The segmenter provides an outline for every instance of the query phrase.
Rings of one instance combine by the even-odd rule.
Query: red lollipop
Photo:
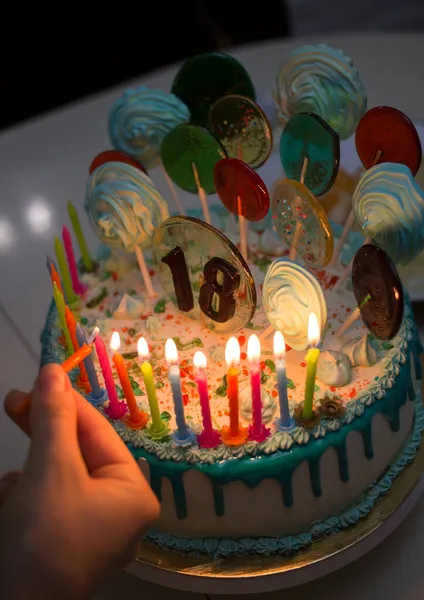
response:
[[[356,148],[360,159],[366,169],[383,162],[401,163],[407,166],[415,177],[421,163],[422,153],[421,143],[417,132],[411,120],[402,112],[389,106],[378,106],[367,111],[359,122],[355,136]]]
[[[241,160],[234,158],[225,158],[218,161],[214,168],[214,181],[217,193],[224,206],[232,213],[239,217],[241,254],[247,259],[247,234],[245,220],[252,221],[258,221],[264,218],[269,210],[270,200],[267,188],[260,176],[251,168]]]
[[[90,175],[100,166],[106,163],[111,162],[119,162],[128,164],[140,170],[146,174],[148,174],[146,170],[142,164],[127,154],[123,152],[114,150],[107,150],[98,154],[93,160],[89,168],[89,173]]]

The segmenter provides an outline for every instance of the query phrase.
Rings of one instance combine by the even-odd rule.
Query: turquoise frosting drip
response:
[[[341,50],[335,49],[323,44],[317,45],[303,45],[292,51],[277,77],[277,109],[280,121],[284,125],[289,118],[295,114],[302,112],[311,112],[319,115],[337,132],[342,140],[349,138],[355,132],[358,122],[366,111],[367,99],[365,88],[357,70],[350,59]]]
[[[366,236],[370,236],[374,242],[387,252],[395,263],[405,265],[417,257],[424,247],[424,201],[423,192],[415,181],[409,168],[402,164],[388,163],[381,163],[364,172],[353,194],[353,207],[356,219]]]
[[[139,161],[147,168],[154,166],[158,160],[161,144],[166,135],[178,125],[190,121],[190,111],[178,97],[173,94],[151,89],[143,85],[134,89],[129,89],[124,92],[123,96],[116,100],[109,112],[109,136],[113,147],[130,155]]]
[[[314,540],[324,536],[336,533],[355,524],[371,512],[379,498],[389,491],[395,479],[414,458],[420,445],[424,426],[424,411],[419,393],[415,402],[415,420],[411,437],[402,452],[380,480],[370,486],[359,500],[340,514],[312,523],[308,531],[296,535],[277,538],[266,537],[262,538],[243,538],[237,539],[207,538],[189,539],[175,536],[152,529],[147,532],[146,539],[162,547],[167,547],[182,552],[193,552],[211,555],[215,558],[235,555],[258,554],[266,556],[278,553],[283,554],[292,554],[310,545]]]
[[[151,247],[153,235],[160,224],[169,216],[167,203],[148,176],[133,166],[118,162],[109,162],[98,167],[91,175],[87,183],[85,198],[85,208],[94,229],[102,242],[109,246],[118,246],[132,252],[136,246],[146,249]]]

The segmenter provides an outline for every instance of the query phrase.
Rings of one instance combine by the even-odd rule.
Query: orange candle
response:
[[[75,352],[79,350],[79,345],[76,333],[76,327],[77,325],[76,320],[70,308],[67,305],[65,308],[65,318],[66,322],[70,335],[73,347]],[[88,393],[92,390],[89,382],[87,373],[83,362],[79,363],[80,376],[79,374],[78,384]]]
[[[227,395],[229,403],[229,427],[223,427],[222,432],[222,438],[225,444],[236,445],[242,444],[246,439],[247,435],[247,428],[241,427],[239,420],[239,407],[238,384],[238,379],[239,373],[238,366],[240,359],[240,347],[238,341],[235,337],[231,337],[227,343],[225,351],[225,358],[228,366],[227,377]]]
[[[63,290],[60,277],[53,263],[50,266],[50,271],[52,284],[56,283],[57,286],[60,292],[63,294]]]
[[[122,388],[128,407],[130,414],[126,424],[132,428],[142,429],[146,426],[148,419],[147,413],[139,410],[124,361],[124,360],[121,354],[116,351],[120,349],[120,337],[118,332],[113,332],[110,344],[111,349],[114,353],[113,360]]]
[[[92,351],[92,345],[85,344],[80,347],[78,351],[73,354],[67,359],[60,364],[67,373],[77,367],[83,360],[89,356]]]

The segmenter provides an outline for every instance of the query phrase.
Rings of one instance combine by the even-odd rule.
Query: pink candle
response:
[[[262,409],[261,386],[260,357],[260,343],[258,337],[254,334],[249,337],[247,349],[249,364],[252,399],[252,423],[249,427],[249,438],[259,442],[264,441],[270,435],[270,429],[266,428],[262,421]]]
[[[99,361],[103,376],[106,389],[108,394],[109,404],[103,411],[112,419],[120,419],[127,411],[127,403],[119,401],[116,388],[113,377],[109,359],[105,345],[100,337],[98,328],[96,328],[96,332],[94,340],[96,351]]]
[[[203,447],[210,448],[217,446],[220,442],[220,436],[219,432],[213,429],[212,422],[209,399],[206,371],[207,362],[206,357],[201,351],[195,353],[193,361],[196,370],[195,373],[195,377],[198,388],[203,422],[203,429],[201,433],[197,438],[199,445]]]
[[[65,252],[67,257],[68,265],[72,282],[72,286],[75,293],[79,295],[83,295],[87,289],[85,285],[79,279],[75,256],[72,243],[72,239],[69,231],[67,227],[63,225],[62,234],[64,245]]]

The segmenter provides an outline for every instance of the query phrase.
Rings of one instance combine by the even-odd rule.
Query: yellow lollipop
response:
[[[306,265],[312,268],[322,268],[328,264],[333,254],[334,246],[334,241],[330,225],[325,212],[313,195],[304,184],[293,180],[281,179],[275,183],[271,196],[272,215],[275,228],[278,234],[290,247],[290,259],[295,259],[297,252],[301,255]]]

